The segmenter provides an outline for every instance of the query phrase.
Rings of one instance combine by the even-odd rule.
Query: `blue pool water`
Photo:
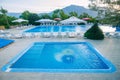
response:
[[[27,32],[75,32],[77,30],[75,29],[79,27],[80,28],[83,30],[86,30],[86,26],[85,25],[77,26],[78,27],[75,26],[69,25],[71,26],[67,25],[62,25],[64,26],[37,26],[31,29],[24,31]]]
[[[100,55],[100,53],[88,42],[35,42],[21,53],[14,58],[7,64],[2,68],[3,71],[10,72],[111,72],[115,71],[115,67],[110,62]]]
[[[4,39],[0,38],[0,48],[2,48],[14,42],[14,40],[12,40]]]

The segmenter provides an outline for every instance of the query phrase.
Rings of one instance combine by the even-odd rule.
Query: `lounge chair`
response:
[[[68,35],[69,38],[75,38],[76,36],[75,32],[69,32]]]
[[[62,36],[61,37],[61,32],[53,32],[52,36],[56,38],[61,38]]]
[[[9,32],[2,30],[0,30],[0,34],[9,34]]]
[[[23,38],[23,35],[21,34],[14,34],[14,38],[17,39]]]
[[[65,32],[61,32],[61,34],[62,38],[66,38],[67,37],[67,33]]]
[[[42,35],[43,38],[49,38],[51,36],[50,32],[44,32]]]

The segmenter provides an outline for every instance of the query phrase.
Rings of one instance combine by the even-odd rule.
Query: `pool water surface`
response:
[[[18,55],[15,57],[7,64],[2,68],[3,71],[10,72],[114,72],[115,70],[115,69],[114,65],[102,56],[100,52],[93,47],[89,42],[33,42],[28,48],[23,51]]]
[[[48,26],[44,25],[46,26],[36,26],[30,29],[24,31],[27,32],[77,32],[75,31],[79,29],[78,28],[83,31],[86,31],[87,27],[85,25],[77,26],[69,25],[65,25],[57,26],[59,25],[53,26]]]

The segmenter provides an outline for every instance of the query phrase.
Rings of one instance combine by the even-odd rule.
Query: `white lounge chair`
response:
[[[52,36],[56,38],[61,38],[62,36],[61,37],[61,32],[54,32],[53,31]]]
[[[75,38],[76,36],[75,32],[69,32],[68,35],[69,38]]]
[[[114,35],[112,33],[108,32],[107,32],[104,34],[106,38],[110,38]]]
[[[20,34],[14,34],[14,36],[12,36],[16,39],[24,38],[23,37],[23,35],[19,33]]]
[[[0,30],[0,34],[8,34],[10,33],[4,30]]]
[[[24,36],[26,38],[35,38],[35,35],[32,33],[25,33]]]
[[[42,36],[44,38],[50,38],[51,34],[50,32],[44,32]]]
[[[67,33],[65,32],[61,32],[61,34],[62,38],[66,38],[67,37]]]
[[[118,32],[119,33],[114,33],[113,36],[115,38],[120,38],[120,33]]]

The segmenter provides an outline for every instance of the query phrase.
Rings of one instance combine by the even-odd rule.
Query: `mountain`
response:
[[[12,16],[18,18],[20,18],[18,17],[22,14],[21,13],[17,13],[11,12],[6,14],[9,16]]]
[[[71,5],[66,7],[62,9],[60,10],[62,10],[67,14],[69,14],[71,12],[75,12],[79,15],[83,13],[88,13],[90,16],[95,17],[97,16],[97,12],[95,11],[93,11],[89,9],[85,8],[81,6],[73,5]],[[10,13],[6,14],[9,16],[13,16],[17,18],[20,18],[18,17],[22,14],[20,13]],[[52,15],[55,10],[54,11],[47,13],[46,14]],[[39,15],[45,14],[46,13],[39,13]]]
[[[75,12],[79,15],[83,13],[87,13],[93,17],[96,17],[97,16],[97,12],[95,11],[93,11],[89,9],[85,8],[81,6],[73,5],[69,5],[71,6],[68,6],[62,9],[66,14],[69,14],[69,12]]]
[[[83,14],[81,13],[86,13],[93,17],[96,17],[97,16],[97,12],[83,7],[81,6],[73,5],[71,5],[66,7],[62,9],[60,10],[62,10],[67,14],[69,14],[71,12],[75,12],[79,15]],[[52,12],[49,14],[53,14],[53,10]]]

